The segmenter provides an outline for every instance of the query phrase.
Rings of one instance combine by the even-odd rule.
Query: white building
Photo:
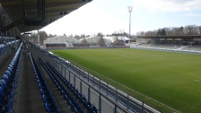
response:
[[[63,46],[68,47],[72,47],[72,43],[79,43],[79,40],[76,39],[72,37],[61,36],[57,37],[47,38],[48,39],[44,40],[44,44],[46,48],[49,47],[51,47],[51,45],[53,46],[57,46],[60,47],[58,46],[65,47]]]

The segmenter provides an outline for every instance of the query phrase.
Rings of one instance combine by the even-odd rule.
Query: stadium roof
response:
[[[20,32],[24,32],[39,29],[70,13],[75,10],[89,2],[93,0],[0,0],[0,32],[4,32],[14,27],[17,27],[19,31]],[[4,19],[4,22],[2,18],[6,18],[7,17],[10,19]],[[6,22],[6,25],[2,25],[5,24]]]

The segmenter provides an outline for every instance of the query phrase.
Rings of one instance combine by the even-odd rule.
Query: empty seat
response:
[[[51,110],[47,102],[46,104],[45,102],[45,106],[47,113],[51,113]]]
[[[9,79],[10,78],[12,71],[7,70],[6,69],[5,74],[8,75]]]
[[[6,75],[5,73],[2,77],[2,79],[6,81],[7,83],[9,80],[7,73]]]
[[[0,85],[2,89],[3,91],[4,89],[4,93],[6,88],[6,84],[5,80],[1,79],[0,81]]]
[[[0,99],[4,96],[5,92],[0,85]]]
[[[94,113],[98,113],[98,111],[96,107],[92,105],[92,109]]]
[[[46,99],[45,95],[42,95],[42,100],[43,98],[44,103],[48,103],[47,99]]]

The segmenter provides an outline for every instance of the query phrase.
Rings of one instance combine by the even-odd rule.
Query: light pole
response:
[[[132,6],[128,6],[129,18],[129,45],[130,47],[131,34],[131,14],[133,7]]]

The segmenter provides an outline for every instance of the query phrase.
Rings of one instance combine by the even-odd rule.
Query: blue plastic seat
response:
[[[49,103],[45,103],[45,108],[47,112],[47,113],[51,113],[51,110],[48,104]]]
[[[46,99],[45,95],[42,95],[43,100],[45,103],[49,103],[48,102]]]
[[[4,92],[4,91],[0,85],[0,100],[2,96],[3,97],[5,93]]]
[[[84,95],[82,98],[82,101],[87,104],[87,101]]]
[[[74,112],[75,112],[76,107],[75,107],[71,101],[69,101],[69,105],[71,106],[71,111]]]
[[[1,79],[0,81],[0,85],[3,90],[5,90],[6,86],[6,84],[5,80]]]
[[[17,62],[13,61],[10,63],[13,67],[14,68],[16,64],[16,63]]]
[[[76,90],[75,88],[74,93],[78,96],[79,93],[77,89]]]
[[[80,113],[79,110],[78,111],[75,107],[74,109],[74,113]]]
[[[6,69],[5,74],[9,76],[7,77],[10,77],[12,72],[11,73],[8,69],[7,71]]]
[[[92,105],[88,100],[87,105],[87,109],[90,111],[94,111],[92,109]]]
[[[53,97],[51,95],[50,102],[54,104],[55,107],[58,107],[55,105],[55,101]]]
[[[71,107],[75,107],[74,106],[71,100],[68,101],[68,102]]]
[[[12,112],[13,108],[12,110],[13,103],[11,99],[10,99],[6,107],[6,113],[12,113]]]
[[[97,108],[93,105],[92,104],[92,109],[94,113],[98,113],[98,112]]]
[[[40,89],[41,95],[45,95],[45,94],[43,90],[44,89]]]
[[[4,74],[2,77],[2,79],[4,79],[7,83],[9,80],[9,79],[7,75],[8,74]]]
[[[6,68],[11,72],[12,72],[12,68],[9,66]]]
[[[92,107],[92,105],[88,100],[87,105],[90,107]]]
[[[70,100],[68,96],[66,95],[65,94],[64,98],[67,103],[69,103]]]
[[[9,64],[8,68],[12,69],[11,70],[12,72],[13,68],[13,65],[11,64]]]
[[[12,66],[15,62],[13,59],[10,64],[12,64]]]

